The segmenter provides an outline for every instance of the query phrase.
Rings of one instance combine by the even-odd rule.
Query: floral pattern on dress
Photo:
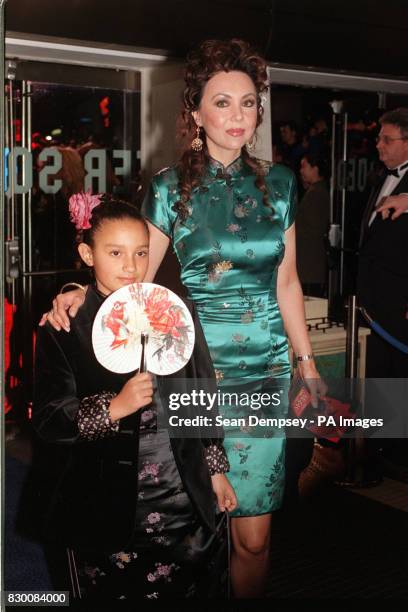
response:
[[[226,228],[227,231],[236,236],[239,237],[241,242],[246,242],[248,237],[247,227],[239,225],[235,223],[230,223]]]
[[[223,260],[213,264],[209,267],[208,278],[208,282],[215,283],[219,282],[223,274],[233,268],[233,265],[231,261],[227,261]]]
[[[82,572],[93,585],[97,584],[98,579],[106,575],[105,571],[98,567],[94,567],[87,565],[85,565]]]
[[[163,522],[164,517],[158,512],[150,512],[145,518],[142,522],[143,523],[146,534],[149,534],[152,541],[158,544],[166,545],[170,543],[168,538],[163,535],[161,535],[165,528],[164,521]]]
[[[147,580],[150,582],[155,582],[159,580],[163,580],[166,582],[171,582],[173,578],[171,574],[181,568],[174,563],[167,565],[163,564],[159,562],[155,564],[155,571],[147,573]]]
[[[144,427],[140,429],[139,448],[139,477],[138,488],[139,500],[136,507],[135,528],[132,542],[129,547],[109,555],[84,553],[76,555],[81,592],[84,599],[102,594],[104,601],[111,601],[111,609],[115,609],[115,600],[132,601],[142,599],[151,600],[177,597],[186,598],[195,596],[198,580],[207,562],[199,553],[205,549],[207,540],[190,500],[184,489],[172,452],[167,429],[158,428],[154,434],[150,432],[149,425],[158,422],[155,403],[144,411]]]
[[[233,334],[232,338],[232,342],[238,347],[238,354],[244,354],[248,347],[248,344],[250,340],[249,336],[245,337],[244,335],[240,334]]]
[[[145,461],[142,468],[139,472],[138,476],[138,480],[141,481],[150,477],[155,483],[159,483],[159,475],[161,464],[159,463],[150,463],[149,461]]]
[[[240,459],[240,464],[244,464],[248,460],[249,454],[250,448],[251,450],[251,445],[247,445],[242,442],[236,442],[233,447],[233,451],[235,451],[238,455]]]
[[[146,410],[142,411],[141,416],[141,422],[144,423],[152,419],[153,417],[153,411],[148,409],[149,410]]]
[[[128,552],[120,551],[122,552],[115,553],[110,556],[110,558],[111,562],[115,564],[118,568],[123,569],[125,568],[125,564],[131,563],[131,561],[137,558],[138,554],[135,552]]]
[[[268,479],[265,485],[268,490],[269,488],[268,495],[272,502],[274,497],[280,496],[284,485],[285,466],[284,465],[284,453],[281,453],[276,460]]]
[[[224,379],[224,372],[222,370],[216,369],[215,368],[215,373],[217,384],[222,382],[221,381]]]

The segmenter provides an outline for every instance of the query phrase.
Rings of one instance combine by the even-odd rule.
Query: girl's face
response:
[[[137,282],[142,282],[146,274],[148,263],[149,235],[143,223],[131,218],[124,218],[120,219],[105,219],[94,233],[94,243],[92,247],[84,243],[80,244],[78,248],[81,257],[88,266],[93,266],[97,289],[106,295],[126,285]]]
[[[206,140],[209,153],[213,158],[226,165],[239,156],[241,149],[252,137],[256,127],[258,112],[256,90],[252,79],[245,73],[238,71],[216,73],[205,85],[199,109],[193,112],[193,116],[197,125],[203,127],[206,135]]]

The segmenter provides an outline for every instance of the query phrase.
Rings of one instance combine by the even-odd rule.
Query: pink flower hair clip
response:
[[[90,219],[92,215],[92,210],[101,203],[101,194],[92,195],[90,189],[86,192],[80,192],[72,195],[69,199],[69,204],[70,220],[74,223],[77,230],[83,230],[90,229]]]

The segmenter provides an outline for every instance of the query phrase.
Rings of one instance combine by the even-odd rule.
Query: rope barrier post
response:
[[[358,335],[357,300],[355,295],[350,295],[348,299],[347,310],[346,342],[346,367],[345,376],[351,380],[355,379],[357,375],[358,345]]]
[[[358,367],[358,332],[359,328],[357,299],[355,295],[350,295],[348,301],[347,325],[346,330],[346,367],[345,376],[349,379],[350,391],[350,397],[355,398],[357,385]],[[343,484],[349,486],[364,486],[365,482],[364,469],[365,441],[363,436],[357,435],[355,438],[347,439],[345,448],[346,462],[346,475]]]
[[[367,479],[366,460],[366,446],[365,439],[362,435],[358,434],[353,438],[349,438],[344,441],[345,446],[344,448],[346,468],[344,479],[339,484],[344,486],[355,487],[373,486],[379,482]],[[350,295],[348,299],[347,308],[346,345],[346,360],[345,375],[349,382],[350,397],[355,399],[358,386],[358,331],[359,327],[358,320],[359,309],[357,305],[357,299],[355,295]]]

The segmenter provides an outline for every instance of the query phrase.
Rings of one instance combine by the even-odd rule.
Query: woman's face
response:
[[[240,71],[218,72],[205,85],[199,109],[192,113],[196,124],[205,130],[207,146],[210,156],[226,165],[239,156],[241,148],[252,138],[256,127],[258,112],[256,91],[254,83],[248,75]]]

